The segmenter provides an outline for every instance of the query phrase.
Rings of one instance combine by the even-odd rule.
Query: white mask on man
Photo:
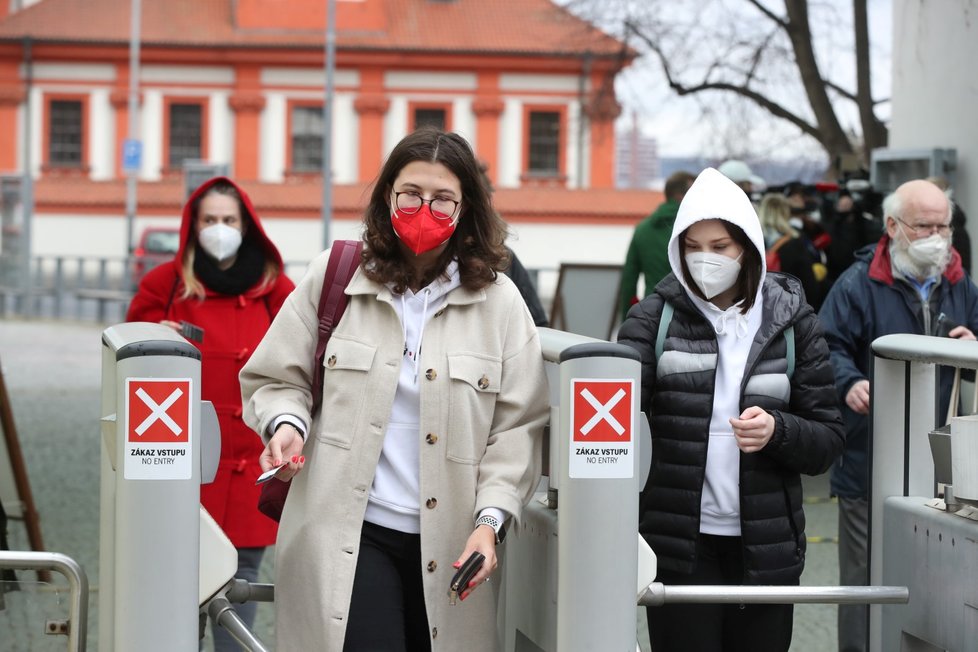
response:
[[[694,282],[706,298],[711,299],[734,286],[739,276],[741,269],[740,259],[742,254],[735,259],[723,255],[710,252],[695,252],[686,254],[685,259],[692,278]]]
[[[949,240],[936,232],[928,237],[912,241],[907,248],[908,256],[920,265],[925,266],[943,267],[947,263],[949,251]]]
[[[219,262],[223,262],[236,254],[242,242],[242,232],[235,228],[222,223],[218,223],[207,227],[199,232],[199,241],[204,250]]]

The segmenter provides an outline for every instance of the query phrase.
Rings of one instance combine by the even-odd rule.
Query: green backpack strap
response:
[[[662,354],[669,325],[672,319],[674,308],[668,301],[664,301],[657,334],[655,348],[655,358],[658,361]]]
[[[795,366],[795,350],[794,327],[790,325],[784,332],[786,343],[787,377],[790,379],[792,378]]]

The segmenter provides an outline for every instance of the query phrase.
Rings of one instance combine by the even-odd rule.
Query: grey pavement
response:
[[[101,373],[101,324],[76,321],[30,320],[9,317],[0,319],[0,366],[5,380],[47,550],[62,553],[74,558],[86,571],[91,587],[89,601],[88,650],[97,650],[99,577],[98,572],[99,413]],[[55,572],[50,585],[40,585],[32,572],[18,571],[25,590],[4,594],[6,608],[0,611],[0,652],[65,651],[66,638],[43,634],[45,620],[67,618],[67,583]],[[836,504],[828,501],[827,477],[806,478],[806,497],[815,501],[806,505],[809,536],[818,539],[809,545],[807,566],[801,582],[806,585],[838,585]],[[823,652],[835,649],[836,607],[832,605],[800,605],[795,608],[793,652]],[[255,632],[268,643],[273,639],[272,604],[259,604]],[[29,549],[24,524],[14,521],[8,529],[14,549]],[[273,550],[269,549],[259,580],[273,583]],[[638,614],[639,641],[644,652],[649,650],[643,612]]]

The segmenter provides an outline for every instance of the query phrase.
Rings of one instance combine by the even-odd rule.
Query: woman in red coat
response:
[[[221,428],[221,457],[215,482],[201,487],[201,502],[238,549],[239,565],[237,577],[254,582],[265,547],[276,542],[277,524],[257,511],[259,489],[254,482],[261,472],[258,459],[263,449],[262,440],[241,420],[242,406],[238,375],[295,284],[284,273],[282,258],[265,233],[247,194],[229,179],[219,176],[200,185],[184,207],[181,226],[181,246],[174,259],[153,269],[144,277],[128,310],[127,321],[159,322],[180,331],[182,321],[202,328],[202,340],[194,343],[202,353],[201,398],[213,402]],[[239,649],[221,629],[215,628],[216,650]],[[255,604],[238,605],[238,612],[249,626],[253,623]]]

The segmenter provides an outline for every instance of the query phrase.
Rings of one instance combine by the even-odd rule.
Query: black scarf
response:
[[[264,271],[265,257],[263,252],[259,245],[250,240],[244,240],[237,253],[236,259],[233,265],[225,270],[220,269],[215,259],[198,246],[194,261],[194,273],[203,283],[206,287],[221,294],[234,296],[242,294],[258,283]]]

